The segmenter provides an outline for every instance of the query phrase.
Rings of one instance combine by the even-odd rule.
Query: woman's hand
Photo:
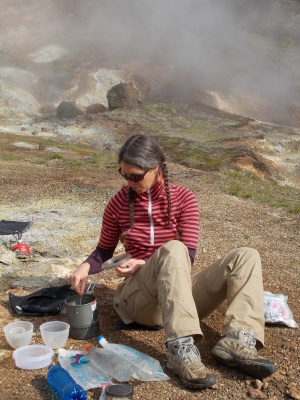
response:
[[[119,277],[130,277],[136,274],[145,263],[145,260],[131,259],[127,262],[122,264],[115,267],[116,272]]]
[[[69,280],[73,290],[74,290],[80,295],[84,295],[85,291],[87,285],[88,275],[90,267],[90,263],[83,263],[70,275]]]

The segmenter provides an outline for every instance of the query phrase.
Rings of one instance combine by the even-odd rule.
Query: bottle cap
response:
[[[87,344],[84,346],[84,350],[88,352],[92,347],[92,345],[91,344]]]

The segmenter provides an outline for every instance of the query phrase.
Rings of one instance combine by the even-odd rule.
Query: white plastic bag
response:
[[[297,328],[299,327],[293,318],[292,313],[287,303],[288,297],[282,294],[273,294],[270,292],[264,292],[264,311],[265,323],[276,324],[280,324],[285,325],[292,328]]]
[[[94,388],[104,387],[113,383],[106,372],[100,369],[96,369],[89,362],[85,363],[85,357],[88,353],[84,351],[80,350],[67,350],[60,348],[58,351],[58,359],[60,364],[63,368],[67,370],[76,383],[83,387],[84,390],[88,390]],[[78,355],[82,355],[82,363],[80,360],[81,357]]]

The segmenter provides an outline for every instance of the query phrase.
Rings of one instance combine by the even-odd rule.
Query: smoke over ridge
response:
[[[265,102],[271,102],[277,113],[288,113],[289,106],[300,107],[300,2],[296,0],[228,0],[224,1],[200,0],[113,0],[91,0],[81,1],[77,0],[26,2],[10,2],[2,0],[3,19],[10,17],[18,33],[6,34],[6,39],[1,48],[10,45],[10,52],[24,51],[27,46],[29,51],[36,51],[42,44],[57,43],[74,52],[83,47],[87,53],[86,62],[90,51],[92,56],[96,54],[109,65],[127,65],[133,69],[140,70],[150,65],[158,65],[168,67],[173,74],[199,90],[218,91],[234,96],[241,97],[246,96],[263,97]],[[31,26],[30,36],[23,32],[21,27],[26,24]],[[13,16],[19,12],[11,7],[20,7],[21,18],[14,21]]]

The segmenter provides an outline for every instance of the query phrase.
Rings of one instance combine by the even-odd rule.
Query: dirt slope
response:
[[[29,161],[28,150],[19,148],[18,153],[23,155],[23,162],[2,161],[0,170],[1,190],[1,219],[34,220],[34,224],[24,236],[24,240],[31,244],[32,252],[31,258],[22,261],[6,248],[9,237],[0,237],[1,252],[0,256],[1,288],[0,296],[1,326],[18,319],[8,303],[8,291],[20,295],[31,293],[41,287],[65,283],[69,274],[75,267],[93,248],[97,241],[103,209],[108,200],[123,183],[116,170],[91,167],[87,164],[75,170],[56,160],[40,166]],[[249,246],[257,248],[261,252],[266,291],[288,295],[288,302],[296,321],[300,323],[299,302],[299,215],[291,214],[282,209],[260,205],[248,200],[243,200],[225,194],[213,185],[214,175],[177,165],[170,164],[171,180],[193,189],[199,201],[202,219],[201,233],[202,237],[194,268],[195,272],[234,247]],[[218,339],[221,328],[223,307],[201,322],[206,339],[198,344],[204,362],[216,376],[218,383],[214,389],[197,392],[183,388],[177,378],[161,383],[132,382],[136,399],[228,399],[261,398],[279,399],[300,398],[299,377],[300,368],[299,355],[299,330],[281,326],[267,326],[266,331],[266,345],[261,354],[275,361],[277,368],[275,375],[263,382],[256,381],[233,370],[229,370],[217,364],[210,354],[210,350]],[[166,350],[163,344],[163,332],[133,331],[110,331],[117,317],[112,308],[113,292],[119,282],[111,270],[92,278],[97,282],[96,291],[101,328],[108,341],[126,344],[146,352],[159,359],[166,373]],[[12,356],[12,350],[1,333],[0,362],[0,377],[1,399],[6,400],[53,399],[45,380],[47,369],[28,371],[16,369]],[[38,327],[54,317],[25,317],[34,323],[35,332],[32,343],[42,343]],[[69,339],[66,348],[82,349],[86,342]],[[88,391],[88,399],[99,399],[100,388]],[[65,311],[55,318],[62,320],[67,320]],[[88,343],[97,344],[93,338]]]

